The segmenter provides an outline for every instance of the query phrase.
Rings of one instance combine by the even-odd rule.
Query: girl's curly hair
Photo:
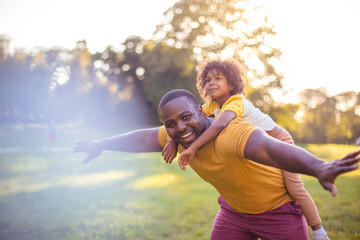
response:
[[[208,101],[209,97],[206,92],[205,88],[206,80],[207,76],[210,71],[214,71],[222,73],[226,78],[228,82],[232,89],[231,91],[231,95],[240,94],[238,93],[246,94],[246,89],[245,91],[246,84],[243,78],[243,75],[241,71],[240,63],[235,59],[232,58],[224,60],[215,59],[217,60],[209,59],[205,60],[200,63],[196,68],[197,72],[197,88],[201,97],[202,97],[204,101]]]

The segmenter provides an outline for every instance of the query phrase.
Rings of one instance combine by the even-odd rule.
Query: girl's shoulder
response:
[[[240,104],[238,103],[242,104],[244,99],[243,95],[241,94],[235,94],[237,95],[232,95],[224,104],[223,106],[235,103],[236,104]]]

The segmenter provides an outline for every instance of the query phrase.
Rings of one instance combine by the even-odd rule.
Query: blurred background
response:
[[[91,124],[97,127],[116,125],[158,125],[156,107],[161,96],[170,89],[184,88],[196,93],[195,82],[195,65],[205,57],[236,57],[241,63],[248,83],[247,98],[291,132],[297,142],[330,143],[353,143],[360,135],[359,78],[357,65],[360,52],[360,33],[356,30],[360,17],[357,13],[360,3],[356,0],[334,1],[269,1],[158,1],[156,5],[147,1],[75,1],[16,0],[12,1],[0,1],[0,86],[0,122],[22,125],[55,123],[61,128],[80,124]]]
[[[93,0],[0,0],[0,239],[208,239],[213,219],[218,209],[216,199],[218,194],[192,171],[181,172],[176,164],[169,165],[163,164],[161,155],[156,153],[146,154],[105,153],[98,159],[81,167],[83,156],[71,153],[71,147],[75,141],[110,136],[141,127],[160,126],[156,108],[162,95],[172,89],[183,88],[191,91],[203,102],[196,90],[196,66],[203,58],[234,57],[240,61],[247,83],[247,98],[291,133],[297,143],[325,160],[340,158],[348,152],[359,148],[353,145],[360,136],[360,83],[359,78],[360,34],[358,30],[360,19],[360,0],[307,0],[297,1],[275,0],[134,0],[130,1],[110,0],[97,1]],[[317,204],[325,227],[331,239],[359,239],[360,211],[358,207],[360,170],[338,179],[339,195],[333,200],[313,178],[305,177],[303,181]]]

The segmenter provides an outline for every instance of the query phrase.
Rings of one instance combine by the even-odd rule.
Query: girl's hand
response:
[[[186,165],[190,165],[194,159],[195,155],[195,151],[194,151],[190,148],[187,149],[181,153],[178,159],[179,165],[182,170],[186,170]]]
[[[175,142],[171,140],[165,145],[165,146],[162,152],[162,156],[164,156],[164,161],[167,163],[171,164],[173,160],[176,156],[177,154],[178,144]]]

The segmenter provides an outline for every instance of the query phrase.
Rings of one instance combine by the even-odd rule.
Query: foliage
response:
[[[158,123],[157,110],[157,105],[164,93],[175,88],[181,88],[189,90],[196,93],[195,81],[196,77],[195,68],[195,62],[190,60],[187,51],[183,49],[179,49],[162,44],[157,44],[150,41],[146,41],[135,36],[127,39],[122,45],[123,52],[116,52],[111,48],[109,48],[97,58],[96,63],[103,67],[96,67],[95,74],[101,82],[109,88],[111,94],[116,101],[138,101],[137,107],[145,106],[143,117],[149,116],[148,121],[152,123]]]
[[[296,138],[302,142],[324,143],[328,142],[337,143],[354,143],[356,139],[360,136],[360,114],[359,110],[360,102],[359,103],[360,93],[356,92],[345,92],[329,98],[325,89],[319,88],[321,89],[309,89],[305,90],[300,93],[301,103],[300,108],[303,113],[303,115],[300,120],[301,121],[295,133]]]
[[[263,106],[267,105],[271,96],[268,89],[275,88],[281,88],[281,81],[283,77],[279,70],[275,70],[275,66],[281,55],[280,50],[274,47],[271,40],[275,34],[273,30],[273,25],[269,23],[261,5],[257,5],[255,1],[233,0],[209,0],[205,1],[197,0],[181,0],[176,3],[164,13],[164,22],[158,26],[153,39],[174,47],[188,49],[194,59],[200,61],[204,58],[223,57],[233,57],[239,60],[246,77],[252,87],[256,87],[262,91],[260,95],[252,96],[252,91],[249,92],[250,97],[255,100]]]
[[[275,104],[270,107],[268,113],[278,125],[284,128],[290,132],[295,137],[297,137],[296,132],[299,123],[297,120],[297,115],[296,115],[299,110],[299,105],[297,104],[281,104],[275,105]]]
[[[186,89],[194,93],[200,101],[199,93],[197,95],[196,82],[195,61],[190,60],[189,57],[188,51],[184,49],[179,49],[161,43],[157,44],[149,42],[144,47],[143,53],[141,57],[141,61],[145,69],[145,78],[143,82],[144,91],[148,101],[152,103],[151,106],[152,111],[157,115],[157,105],[163,95],[167,92],[174,89]],[[151,60],[156,58],[156,61]]]
[[[360,135],[360,94],[356,92],[348,92],[329,97],[324,90],[307,90],[302,93],[301,104],[277,104],[271,96],[273,89],[282,92],[281,82],[283,77],[277,65],[282,52],[273,45],[271,40],[275,34],[272,24],[268,22],[262,8],[253,1],[237,0],[180,0],[165,12],[163,22],[157,26],[152,39],[146,40],[136,36],[130,36],[117,48],[110,46],[103,51],[94,54],[90,53],[84,40],[78,42],[73,50],[59,49],[38,49],[31,52],[16,50],[12,53],[9,48],[10,40],[0,35],[0,121],[27,123],[45,123],[53,120],[58,124],[68,122],[82,122],[98,126],[129,124],[140,126],[159,124],[157,113],[157,105],[163,93],[176,88],[183,88],[192,91],[201,100],[195,87],[196,71],[196,64],[204,58],[211,57],[234,57],[239,60],[243,68],[245,78],[249,83],[247,89],[247,98],[263,111],[268,114],[280,125],[289,130],[297,142],[330,143],[353,143]]]

